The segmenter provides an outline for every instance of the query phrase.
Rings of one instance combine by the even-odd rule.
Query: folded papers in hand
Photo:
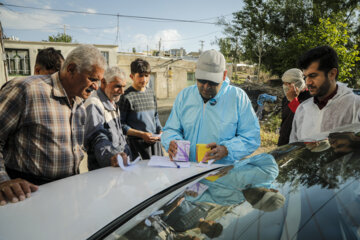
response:
[[[141,159],[141,157],[139,156],[133,161],[131,161],[129,155],[127,158],[127,166],[124,165],[122,156],[120,155],[118,155],[117,158],[118,164],[120,168],[126,171],[128,171],[132,169]]]
[[[176,140],[177,148],[177,154],[174,156],[173,160],[179,162],[189,162],[190,145],[190,141],[182,140]]]

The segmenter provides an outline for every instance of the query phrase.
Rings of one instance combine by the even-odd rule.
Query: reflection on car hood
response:
[[[130,221],[113,232],[107,239],[118,239],[123,236],[127,239],[174,239],[182,237],[204,239],[214,238],[221,239],[360,239],[360,181],[360,127],[349,128],[329,133],[328,132],[324,140],[313,142],[297,143],[280,147],[269,153],[260,154],[214,171],[184,187],[164,201],[149,207],[138,221]]]
[[[279,166],[279,175],[274,186],[285,196],[286,200],[284,207],[275,212],[263,214],[258,212],[258,220],[255,215],[249,215],[247,221],[254,221],[249,228],[243,230],[241,235],[245,240],[257,231],[257,236],[265,236],[269,239],[360,239],[360,187],[360,128],[358,123],[325,133],[325,139],[321,141],[301,143],[297,143],[280,147],[271,152]]]
[[[174,168],[152,168],[146,166],[147,161],[142,161],[131,171],[127,172],[120,169],[109,167],[64,179],[40,186],[39,190],[33,193],[31,198],[15,204],[8,204],[0,208],[0,239],[86,239],[110,222],[146,199],[183,180],[200,173],[219,166],[215,164],[208,168],[195,167],[178,169]]]

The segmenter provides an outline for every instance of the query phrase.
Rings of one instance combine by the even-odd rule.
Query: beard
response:
[[[314,97],[321,97],[325,96],[328,92],[331,86],[330,80],[326,75],[324,83],[320,86],[318,87],[314,87],[311,85],[307,85],[307,86],[309,90],[312,89],[317,89],[317,92],[314,94],[313,95],[310,90],[310,94]]]
[[[114,95],[113,100],[116,104],[120,99],[121,95],[117,95],[119,96],[115,96]]]

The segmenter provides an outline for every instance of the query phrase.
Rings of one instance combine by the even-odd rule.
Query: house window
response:
[[[101,51],[102,54],[106,60],[107,65],[109,65],[109,52],[107,51]]]
[[[30,67],[29,50],[23,49],[5,49],[7,65],[9,75],[13,76],[16,75],[30,75]]]
[[[195,73],[193,72],[187,72],[187,86],[189,86],[194,85],[196,81],[195,78]]]

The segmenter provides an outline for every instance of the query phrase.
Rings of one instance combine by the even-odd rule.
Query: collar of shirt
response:
[[[97,91],[98,97],[99,95],[100,100],[103,104],[105,109],[109,111],[115,111],[116,109],[114,105],[115,104],[112,104],[108,97],[106,95],[101,89],[100,87]]]
[[[52,83],[53,87],[52,92],[53,96],[57,97],[64,98],[68,99],[66,92],[60,80],[60,76],[59,78],[60,72],[56,72],[51,75]],[[78,107],[80,105],[83,103],[83,99],[77,96],[76,96],[74,100],[74,101]]]
[[[314,97],[313,102],[314,100],[314,104],[316,104],[319,108],[320,110],[325,107],[329,100],[335,96],[337,92],[338,88],[338,85],[336,85],[336,89],[334,90],[332,94],[331,94],[327,97],[324,99],[320,101],[317,97]]]

